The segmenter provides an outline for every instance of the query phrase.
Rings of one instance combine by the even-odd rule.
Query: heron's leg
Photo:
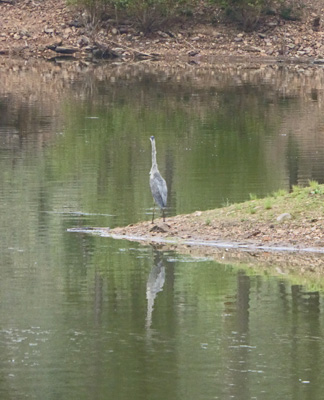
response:
[[[154,223],[154,219],[155,207],[155,202],[154,204],[153,210],[152,221],[152,225]]]
[[[164,209],[162,209],[163,217],[163,222],[165,222],[165,213]]]

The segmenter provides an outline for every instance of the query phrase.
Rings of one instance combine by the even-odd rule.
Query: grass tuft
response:
[[[273,192],[272,196],[275,198],[281,197],[287,195],[288,193],[288,191],[284,189],[280,189],[277,191]]]
[[[272,209],[274,199],[270,197],[268,197],[265,199],[264,208],[267,210]]]
[[[314,181],[309,181],[310,193],[314,195],[315,194],[322,194],[324,193],[323,188],[318,182],[313,180]]]
[[[250,200],[257,200],[258,198],[256,194],[254,193],[249,193],[249,196]]]

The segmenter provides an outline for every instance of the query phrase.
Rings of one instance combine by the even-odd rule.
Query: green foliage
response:
[[[86,9],[88,13],[88,18],[92,25],[99,24],[103,18],[107,15],[116,19],[116,24],[121,19],[127,17],[137,28],[145,33],[148,33],[161,28],[161,27],[165,28],[179,12],[179,15],[184,10],[190,10],[195,3],[196,0],[69,0],[73,3]]]
[[[286,20],[300,20],[302,15],[302,10],[304,6],[304,1],[302,0],[281,0],[280,2],[279,9],[279,13],[280,17]]]
[[[145,34],[162,28],[166,28],[177,14],[181,11],[181,7],[186,5],[191,6],[194,2],[194,0],[128,0],[127,5],[127,11],[129,18],[133,19],[137,25]]]
[[[256,28],[264,16],[278,14],[283,18],[289,20],[293,20],[300,19],[303,6],[304,6],[304,0],[203,0],[201,3],[196,0],[67,0],[72,4],[80,6],[86,10],[85,25],[97,27],[103,19],[114,19],[117,24],[125,18],[132,22],[138,29],[145,33],[149,33],[158,29],[165,29],[177,16],[181,15],[190,18],[196,14],[194,10],[199,7],[212,3],[222,8],[227,19],[240,25],[246,31],[250,31]]]
[[[228,19],[237,23],[242,26],[243,30],[250,31],[256,28],[264,15],[272,15],[277,13],[282,18],[288,20],[296,20],[301,18],[302,10],[304,6],[304,0],[210,0],[213,2],[221,6],[224,10],[225,14]]]
[[[82,13],[83,17],[83,24],[89,28],[97,28],[107,14],[116,7],[115,0],[67,0],[67,3],[81,8],[85,10],[85,13]]]
[[[269,2],[266,0],[213,0],[216,4],[221,5],[224,10],[226,17],[230,20],[242,25],[243,30],[248,31],[253,30],[258,24],[262,13],[265,9]]]

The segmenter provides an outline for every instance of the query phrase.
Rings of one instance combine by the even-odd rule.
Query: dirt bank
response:
[[[95,30],[85,23],[79,10],[67,6],[63,0],[46,0],[40,1],[21,0],[0,2],[0,55],[14,55],[26,58],[34,57],[50,59],[59,56],[83,59],[106,56],[110,54],[116,54],[127,60],[149,56],[164,58],[188,57],[195,62],[199,62],[199,58],[242,57],[268,59],[278,59],[298,61],[309,61],[324,59],[324,3],[320,0],[306,0],[302,19],[298,21],[287,21],[272,15],[256,32],[246,33],[233,26],[225,25],[214,17],[212,22],[201,23],[202,18],[195,18],[177,25],[167,32],[160,31],[148,37],[144,37],[140,32],[136,32],[131,25],[124,26],[122,31],[118,30],[113,20],[103,28]],[[103,49],[108,49],[108,53],[104,53]]]
[[[324,205],[324,185],[320,185],[316,182],[312,182],[311,186],[303,188],[297,187],[290,193],[282,191],[263,199],[256,199],[222,208],[208,211],[197,211],[193,214],[183,215],[167,218],[165,222],[160,219],[153,224],[149,221],[114,229],[110,232],[121,236],[144,237],[150,240],[156,237],[167,239],[174,238],[181,240],[218,244],[231,243],[236,247],[255,249],[259,248],[267,250],[283,248],[293,250],[311,250],[324,253]]]

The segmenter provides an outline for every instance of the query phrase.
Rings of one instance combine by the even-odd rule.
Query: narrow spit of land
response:
[[[233,263],[255,268],[256,264],[267,273],[282,275],[297,275],[300,283],[300,276],[315,280],[317,286],[323,284],[324,264],[324,186],[314,182],[310,182],[310,186],[304,188],[295,186],[290,194],[285,191],[279,191],[266,198],[260,199],[252,199],[243,203],[234,204],[223,208],[205,211],[197,211],[191,214],[168,217],[164,223],[161,218],[155,220],[154,224],[149,221],[142,222],[112,229],[106,228],[100,228],[70,229],[71,232],[93,233],[118,239],[125,239],[148,244],[160,250],[175,250],[182,254],[189,254],[194,257],[208,257],[222,263]]]
[[[293,250],[304,249],[312,249],[316,252],[324,252],[324,186],[314,182],[309,187],[303,188],[295,186],[291,193],[280,191],[266,198],[260,199],[252,199],[246,202],[232,205],[219,209],[204,211],[197,211],[192,214],[175,216],[167,218],[165,223],[160,219],[155,220],[155,224],[147,221],[125,227],[119,227],[111,230],[110,234],[144,237],[148,240],[158,237],[163,238],[177,238],[181,240],[189,240],[206,243],[211,242],[225,242],[263,248],[288,248]]]

